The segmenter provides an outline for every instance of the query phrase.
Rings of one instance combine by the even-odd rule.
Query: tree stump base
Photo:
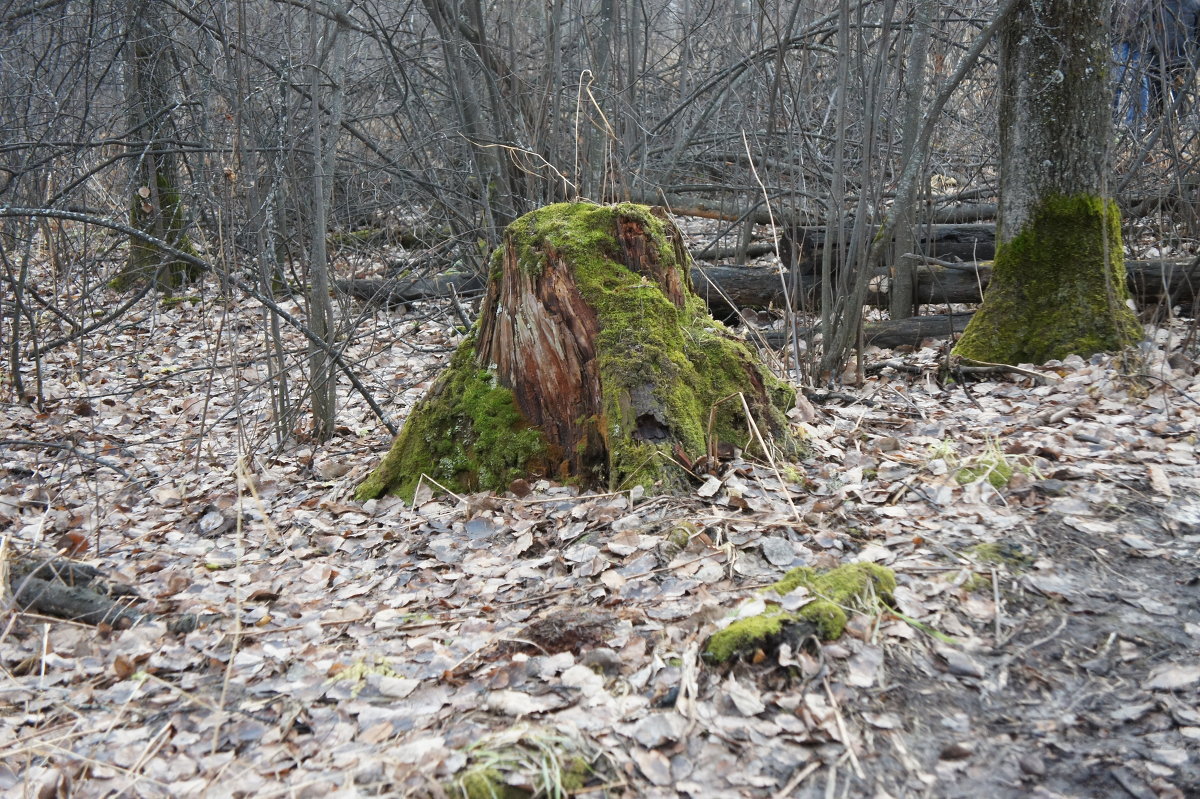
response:
[[[360,501],[389,491],[411,500],[423,474],[453,491],[504,490],[516,478],[544,477],[590,488],[621,490],[641,485],[654,493],[686,487],[688,461],[729,446],[761,453],[760,440],[790,456],[799,449],[783,413],[794,400],[794,389],[771,375],[753,352],[708,315],[704,302],[691,290],[689,257],[678,231],[661,210],[633,204],[609,206],[565,202],[543,208],[514,221],[492,258],[488,287],[476,326],[457,351],[449,367],[414,410],[383,462],[357,490]]]

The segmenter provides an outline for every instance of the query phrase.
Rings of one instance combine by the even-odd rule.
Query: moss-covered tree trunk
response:
[[[1111,4],[1102,0],[1023,0],[1001,31],[1000,106],[1001,183],[997,253],[991,286],[955,351],[962,356],[989,362],[1041,362],[1074,353],[1085,355],[1124,347],[1140,338],[1140,327],[1128,306],[1118,209],[1106,192],[1107,149],[1112,110],[1108,68],[1110,58],[1106,25]]]
[[[385,460],[358,489],[360,500],[389,491],[411,499],[423,474],[454,490],[504,490],[514,478],[544,477],[591,487],[622,489],[639,484],[654,492],[683,488],[688,478],[681,465],[728,445],[752,451],[760,449],[737,394],[744,396],[755,424],[770,444],[790,453],[796,449],[783,414],[794,393],[765,370],[755,355],[711,318],[690,285],[688,257],[679,233],[663,214],[644,206],[568,203],[545,207],[513,222],[492,258],[490,279],[479,321],[425,399],[415,408]]]
[[[126,9],[128,33],[126,102],[133,142],[131,146],[134,175],[130,204],[130,225],[188,253],[192,250],[185,233],[185,217],[180,185],[177,137],[171,108],[177,103],[171,38],[162,5],[151,0],[128,0]],[[198,276],[200,269],[171,257],[155,246],[137,239],[131,239],[127,263],[111,284],[116,290],[124,290],[153,277],[163,289],[175,288]]]

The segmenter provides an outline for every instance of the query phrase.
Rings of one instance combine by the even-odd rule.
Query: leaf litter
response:
[[[1186,325],[1171,322],[1133,353],[1047,364],[1048,383],[1018,375],[943,386],[934,378],[940,350],[867,354],[884,365],[861,390],[868,403],[810,403],[797,425],[811,443],[812,457],[783,473],[742,461],[704,479],[687,498],[586,493],[540,481],[503,496],[450,497],[424,490],[413,508],[389,497],[357,505],[350,495],[390,442],[362,401],[339,384],[339,435],[326,446],[302,443],[276,449],[256,307],[206,296],[91,335],[84,365],[62,350],[42,363],[43,407],[8,403],[0,447],[0,528],[7,562],[63,550],[137,593],[138,622],[122,630],[9,610],[0,637],[0,791],[14,795],[243,796],[524,795],[557,796],[1003,796],[1200,795],[1200,470],[1197,465],[1200,383]],[[881,615],[853,615],[839,641],[778,641],[729,666],[704,662],[702,645],[719,627],[767,608],[760,590],[797,565],[823,569],[854,562],[881,563],[898,575],[893,608]],[[454,349],[454,329],[378,313],[346,347],[386,409],[401,420]],[[801,588],[777,601],[791,611],[814,599]]]

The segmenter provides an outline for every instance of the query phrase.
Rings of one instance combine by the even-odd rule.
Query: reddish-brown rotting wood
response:
[[[685,300],[684,282],[688,270],[672,268],[663,264],[657,246],[650,242],[643,224],[635,219],[620,217],[618,223],[618,237],[621,247],[621,261],[627,268],[660,286],[663,293],[676,307],[683,307]],[[675,251],[676,263],[688,264],[688,255],[681,237],[673,225],[668,225],[672,239],[671,244]]]
[[[499,273],[494,274],[481,308],[481,324],[477,347],[478,364],[494,369],[500,382],[513,391],[514,401],[527,422],[544,433],[549,449],[548,473],[563,478],[604,479],[610,462],[609,424],[597,356],[600,319],[578,287],[574,264],[544,240],[536,243],[537,253],[518,252],[514,240],[505,238]],[[616,217],[616,251],[603,254],[612,259],[609,269],[628,269],[662,292],[665,298],[682,311],[688,303],[688,253],[681,236],[672,225],[666,225],[667,243],[655,239],[642,220],[631,216]],[[648,371],[643,384],[633,375],[624,376],[628,384],[608,387],[619,427],[635,440],[656,444],[668,442],[675,436],[669,414]],[[747,364],[749,388],[760,394],[764,391],[761,377]],[[536,256],[537,269],[528,268],[532,256]]]
[[[482,308],[478,355],[480,365],[495,368],[500,381],[513,391],[516,404],[528,422],[544,432],[552,451],[551,471],[562,477],[597,474],[606,467],[608,455],[595,341],[600,331],[597,316],[579,292],[570,263],[543,242],[539,269],[535,273],[522,267],[512,241],[505,240],[501,275],[490,283]],[[613,254],[622,265],[660,286],[665,296],[678,307],[684,306],[686,294],[684,271],[665,263],[640,220],[620,217],[616,231],[621,252]],[[634,436],[656,441],[667,436],[667,430],[661,427],[666,412],[654,398],[651,385],[642,392],[635,390],[625,399],[639,422]],[[671,243],[680,261],[686,263],[686,249],[677,235]]]
[[[545,252],[543,266],[536,275],[522,268],[511,242],[506,241],[502,276],[491,283],[483,305],[478,354],[480,365],[494,366],[501,382],[513,391],[516,404],[528,422],[544,432],[556,462],[547,464],[559,477],[587,475],[605,467],[608,451],[602,434],[600,381],[596,356],[596,338],[600,330],[595,312],[581,297],[569,264],[553,251]]]

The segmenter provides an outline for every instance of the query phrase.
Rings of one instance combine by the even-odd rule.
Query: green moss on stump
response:
[[[582,298],[597,314],[600,330],[597,342],[601,380],[603,420],[608,425],[601,432],[609,448],[608,489],[619,490],[639,484],[649,490],[677,490],[686,487],[687,476],[670,462],[670,448],[632,439],[629,435],[636,425],[628,402],[632,390],[652,384],[671,426],[670,435],[693,457],[704,452],[709,438],[708,423],[710,408],[729,397],[718,409],[711,437],[752,449],[745,415],[735,395],[745,391],[757,422],[766,434],[788,430],[782,414],[794,400],[794,390],[762,369],[756,356],[741,342],[728,337],[724,326],[710,317],[703,301],[691,289],[686,250],[671,238],[667,223],[646,206],[626,203],[609,206],[565,202],[540,209],[517,220],[507,231],[517,252],[529,258],[521,266],[534,274],[539,274],[550,252],[570,263]],[[673,271],[684,288],[684,307],[677,307],[656,284],[619,263],[617,231],[621,219],[637,221],[649,237],[654,259],[664,273]],[[757,404],[746,387],[753,378],[763,382],[770,404]],[[775,442],[795,454],[796,443],[785,435],[778,435]]]
[[[718,663],[775,643],[789,625],[810,624],[822,639],[832,640],[841,636],[847,621],[847,610],[878,611],[881,601],[889,600],[896,588],[895,577],[891,570],[873,563],[856,563],[842,566],[821,574],[808,567],[793,568],[781,580],[764,590],[783,596],[803,586],[818,598],[792,613],[773,603],[763,614],[736,621],[710,637],[703,655],[708,661]]]
[[[1115,202],[1089,195],[1047,197],[1030,215],[1025,227],[1011,240],[998,245],[993,274],[983,305],[975,314],[954,351],[967,358],[994,363],[1042,363],[1074,353],[1085,357],[1097,352],[1119,350],[1139,341],[1143,333],[1127,302],[1128,296],[1123,259],[1119,212]]]
[[[675,443],[693,458],[704,453],[710,440],[709,411],[717,407],[711,438],[755,451],[738,392],[744,392],[757,425],[784,453],[797,454],[800,449],[783,414],[794,399],[794,390],[770,374],[744,343],[731,338],[690,287],[686,250],[667,222],[645,206],[630,204],[602,206],[585,203],[561,203],[534,211],[513,222],[490,262],[490,281],[502,281],[512,254],[519,270],[537,279],[550,263],[567,265],[580,299],[596,314],[598,333],[594,342],[600,387],[598,412],[576,422],[595,434],[582,436],[580,445],[602,440],[607,462],[594,474],[560,474],[561,455],[522,420],[506,389],[493,380],[485,384],[499,417],[479,412],[478,402],[460,402],[464,381],[480,380],[475,339],[463,344],[443,379],[414,412],[386,461],[357,491],[360,500],[391,491],[410,500],[421,472],[427,473],[453,490],[503,490],[514,477],[539,474],[615,490],[641,485],[652,492],[686,489],[688,476],[672,462]],[[664,293],[658,281],[626,267],[619,232],[622,222],[636,222],[647,238],[645,261],[664,281],[683,288],[680,306]],[[639,440],[632,435],[639,425],[631,396],[653,386],[653,399],[667,425],[667,440]],[[437,431],[452,422],[456,441],[441,442]],[[484,451],[494,444],[505,448],[493,457]]]
[[[518,477],[525,476],[532,463],[545,456],[546,444],[541,433],[528,427],[515,405],[511,391],[498,384],[490,373],[475,366],[474,339],[470,336],[457,350],[448,369],[414,409],[384,460],[358,488],[355,495],[359,501],[377,497],[388,490],[411,502],[423,474],[448,487],[464,490],[499,489]]]

